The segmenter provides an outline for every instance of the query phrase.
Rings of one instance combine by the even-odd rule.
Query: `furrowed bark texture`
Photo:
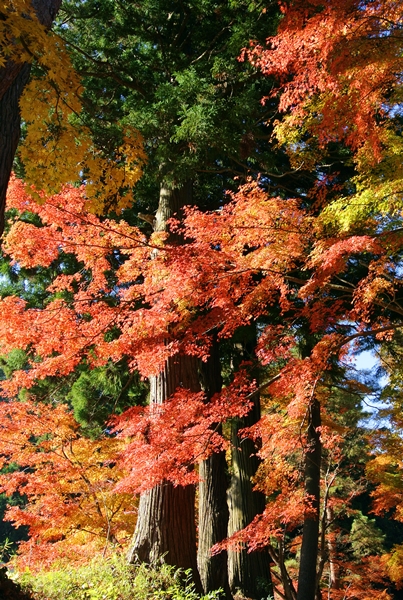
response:
[[[20,136],[20,121],[19,100],[25,86],[29,79],[30,69],[30,63],[17,63],[10,60],[0,69],[0,236],[4,231],[4,217],[7,188],[11,173],[15,154]],[[40,23],[47,28],[51,27],[53,21],[56,16],[61,4],[61,0],[33,0],[32,4]]]
[[[251,413],[243,419],[239,419],[232,425],[232,469],[231,484],[228,495],[229,510],[230,514],[228,532],[229,536],[247,526],[254,518],[258,514],[263,512],[265,505],[265,499],[262,493],[254,491],[251,479],[255,474],[259,463],[256,453],[257,449],[252,441],[248,439],[240,438],[238,434],[240,429],[250,426],[258,421],[260,417],[259,401],[256,401]],[[233,594],[239,589],[247,598],[258,599],[269,596],[272,592],[269,555],[266,551],[248,553],[245,549],[238,552],[231,551],[228,553],[230,586]]]
[[[319,428],[321,424],[320,405],[317,400],[313,399],[309,408],[309,417],[307,437],[307,446],[305,452],[305,495],[309,504],[305,512],[302,536],[301,554],[298,581],[298,589],[297,600],[316,600],[321,597],[318,591],[316,578],[319,532],[320,477],[321,459],[321,445]]]
[[[229,517],[228,535],[230,536],[250,524],[257,514],[261,514],[265,507],[265,497],[262,493],[253,491],[252,479],[256,472],[260,462],[256,455],[257,449],[252,440],[239,437],[239,430],[253,425],[260,420],[260,397],[255,395],[253,408],[247,416],[233,421],[231,431],[232,453],[232,465],[231,484],[228,493]],[[228,556],[228,567],[230,588],[234,595],[239,589],[243,595],[249,598],[256,599],[273,595],[273,590],[270,569],[270,560],[269,553],[265,551],[248,553],[246,547],[239,552],[229,551]],[[250,326],[242,332],[242,342],[235,345],[240,353],[238,359],[242,361],[254,361],[257,336],[255,326]],[[258,372],[253,372],[253,376],[258,380]]]
[[[133,543],[127,559],[132,563],[137,561],[149,563],[163,562],[186,569],[191,568],[196,585],[200,586],[197,569],[196,548],[195,501],[195,489],[193,485],[183,487],[179,486],[175,487],[170,483],[166,482],[141,495],[140,499],[137,523]],[[168,397],[172,395],[178,387],[183,387],[192,391],[199,391],[198,370],[198,359],[185,356],[176,356],[167,361],[164,371],[151,380],[150,403],[160,404],[166,401]]]
[[[194,582],[197,588],[202,589],[197,569],[195,507],[195,486],[175,487],[170,483],[166,482],[141,495],[139,505],[138,518],[133,543],[128,555],[129,562],[139,561],[149,563],[160,561],[186,569],[192,568]],[[166,361],[164,370],[150,381],[150,405],[163,403],[180,387],[196,392],[200,391],[199,372],[199,359],[189,356],[177,355]],[[192,188],[191,182],[178,189],[171,189],[163,185],[160,191],[160,199],[154,227],[156,231],[167,231],[167,220],[176,214],[180,214],[181,207],[192,202],[191,192]],[[181,243],[180,237],[171,234],[168,240],[172,243]]]
[[[144,562],[153,564],[165,562],[169,564],[187,569],[191,568],[194,575],[197,573],[195,556],[196,538],[195,528],[188,525],[194,517],[194,505],[195,495],[193,486],[181,487],[174,487],[169,483],[160,485],[141,495],[139,506],[139,516],[133,545],[128,555],[129,563]]]
[[[229,514],[226,495],[228,486],[227,467],[225,452],[215,453],[206,460],[201,462],[199,466],[200,483],[199,488],[199,526],[198,549],[198,566],[204,593],[222,588],[227,598],[231,598],[228,577],[227,552],[222,552],[212,557],[210,550],[213,545],[224,540],[227,536],[227,531]],[[214,340],[208,362],[200,364],[202,385],[207,401],[212,398],[214,394],[220,391],[222,386],[221,368],[218,343]],[[221,434],[222,430],[221,425],[217,424],[216,431]]]

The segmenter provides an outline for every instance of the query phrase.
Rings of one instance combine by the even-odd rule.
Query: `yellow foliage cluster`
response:
[[[117,141],[114,149],[106,151],[93,142],[91,129],[83,123],[81,98],[82,84],[71,63],[64,41],[41,25],[32,10],[31,3],[24,0],[4,4],[2,12],[8,17],[0,22],[0,68],[9,60],[16,62],[37,62],[43,74],[32,79],[25,89],[20,103],[22,119],[26,127],[26,135],[21,147],[21,157],[24,164],[26,182],[33,186],[32,194],[40,199],[34,189],[40,189],[49,194],[57,193],[66,182],[85,181],[90,210],[97,214],[103,214],[111,208],[119,211],[133,203],[132,188],[142,175],[142,165],[146,159],[140,134],[134,128],[122,126],[121,141]]]

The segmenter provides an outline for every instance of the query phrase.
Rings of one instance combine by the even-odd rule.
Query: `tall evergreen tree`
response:
[[[148,220],[156,230],[166,230],[168,217],[179,214],[183,206],[196,204],[213,210],[223,204],[225,188],[234,187],[234,174],[242,178],[259,172],[272,173],[274,186],[283,165],[267,151],[266,143],[271,131],[266,124],[275,107],[263,107],[260,101],[270,88],[270,82],[259,75],[251,65],[237,61],[240,50],[252,39],[263,41],[276,24],[276,9],[272,12],[262,5],[237,1],[222,6],[212,2],[166,2],[148,0],[140,5],[132,3],[66,1],[63,6],[59,33],[67,42],[74,64],[84,83],[82,120],[90,127],[97,142],[103,148],[113,147],[112,139],[119,135],[120,123],[137,128],[143,136],[148,159],[143,178],[136,187],[135,195],[139,203],[139,218]],[[164,487],[150,492],[141,500],[136,534],[130,556],[150,560],[168,553],[166,560],[180,566],[196,568],[196,547],[194,541],[194,492]],[[200,367],[184,356],[173,360],[151,385],[151,402],[163,402],[179,385],[193,390],[200,378]],[[224,458],[213,457],[211,461],[221,460],[220,470],[207,468],[200,490],[199,502],[203,507],[210,504],[209,495],[213,489],[214,501],[223,507],[226,501]],[[207,571],[212,570],[209,548],[226,536],[221,514],[210,507],[213,521],[210,535],[200,532],[199,561]],[[189,360],[195,371],[183,378],[181,364]],[[202,580],[206,591],[218,585],[207,574]],[[177,523],[178,505],[183,519],[188,518],[188,523],[171,529]],[[220,388],[220,375],[216,368],[216,381],[210,388]]]
[[[70,118],[91,131],[95,146],[105,155],[114,158],[126,127],[135,127],[144,138],[148,159],[143,178],[136,188],[137,208],[124,215],[135,222],[139,218],[152,223],[156,230],[166,230],[168,218],[188,204],[196,204],[203,208],[218,208],[224,203],[224,189],[236,187],[233,178],[263,173],[266,185],[279,191],[293,183],[282,178],[285,159],[266,150],[272,127],[268,123],[275,110],[275,102],[262,105],[261,98],[270,92],[271,82],[260,74],[250,63],[237,61],[241,49],[252,40],[262,41],[275,29],[278,9],[239,0],[220,7],[212,2],[166,2],[149,0],[141,4],[66,0],[60,13],[57,32],[70,50],[73,63],[83,82],[81,96],[82,112]],[[145,556],[143,551],[132,550],[146,559],[168,553],[167,560],[183,566],[195,566],[195,549],[182,548],[182,556],[178,556],[174,540]],[[200,490],[201,495],[215,488],[214,499],[221,506],[225,505],[224,474],[208,468]],[[140,508],[138,530],[159,530],[157,538],[171,540],[162,530],[165,526],[161,515],[147,513],[144,501]],[[227,533],[217,524],[221,519],[220,512],[212,511],[217,522],[199,548],[199,563],[212,561],[207,549]],[[161,372],[162,379],[170,379],[185,387],[185,381],[179,376],[181,359],[169,365],[170,375]],[[194,526],[193,501],[190,494],[188,499],[189,531]],[[57,144],[62,138],[63,124],[50,134]],[[151,402],[161,402],[166,391],[151,393]],[[177,490],[173,492],[172,507],[163,509],[173,515],[178,503],[174,497]],[[47,67],[38,61],[35,69],[38,78]],[[216,382],[209,389],[220,389],[219,369],[215,369]],[[193,388],[193,378],[200,377],[200,367],[195,365],[195,373],[188,378]],[[246,483],[256,467],[245,465]],[[242,574],[239,570],[234,580],[242,588]],[[64,103],[63,92],[59,90],[56,102]],[[245,519],[240,518],[238,526],[254,517],[253,512]],[[116,200],[111,196],[107,203],[112,207]],[[220,460],[223,468],[223,458],[213,457],[211,461]],[[50,106],[50,115],[58,109]],[[215,583],[205,583],[206,590]]]

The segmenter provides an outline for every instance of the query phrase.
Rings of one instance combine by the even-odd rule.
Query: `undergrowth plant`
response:
[[[58,570],[36,573],[25,572],[19,579],[23,588],[32,592],[37,600],[107,600],[218,600],[221,596],[221,591],[213,592],[201,597],[196,592],[195,587],[191,580],[191,573],[165,564],[155,567],[143,564],[134,566],[126,564],[124,557],[116,555],[109,558],[95,558],[90,564],[79,567],[65,567]]]

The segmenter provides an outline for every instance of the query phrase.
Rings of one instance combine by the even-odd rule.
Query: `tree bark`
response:
[[[200,589],[200,581],[198,575],[196,553],[195,489],[193,485],[183,487],[179,486],[175,487],[170,482],[165,482],[160,485],[141,495],[138,512],[138,517],[133,542],[128,555],[130,564],[137,561],[149,563],[162,562],[185,569],[192,569],[193,577],[196,584]],[[175,391],[179,386],[194,391],[199,391],[198,368],[198,359],[186,356],[175,356],[168,360],[162,373],[151,379],[150,404],[160,404],[166,401]]]
[[[301,554],[298,579],[298,587],[297,600],[318,600],[319,595],[316,578],[319,534],[320,477],[321,457],[320,424],[321,426],[320,403],[314,397],[309,407],[307,442],[305,453],[305,471],[304,475],[305,489],[305,497],[308,504],[305,511],[302,538]]]
[[[211,549],[215,544],[224,540],[227,536],[229,514],[226,495],[228,486],[227,467],[225,452],[215,453],[206,460],[201,462],[199,466],[200,483],[199,488],[199,506],[198,567],[204,593],[223,588],[226,598],[232,598],[228,581],[227,558],[227,552],[224,551],[214,556],[211,555]],[[202,387],[208,402],[222,387],[221,366],[219,358],[219,345],[214,339],[209,359],[200,365],[201,373]],[[217,423],[216,432],[222,433],[222,426]]]
[[[23,90],[29,78],[30,70],[30,64],[23,64],[18,71],[18,73],[0,99],[0,236],[4,230],[4,218],[7,188],[11,173],[15,154],[20,138],[20,119],[19,100]]]
[[[172,188],[164,184],[161,184],[158,209],[155,217],[154,228],[155,232],[164,231],[169,233],[168,239],[169,243],[179,245],[184,243],[183,237],[179,234],[175,232],[169,231],[168,220],[175,216],[175,218],[181,219],[184,206],[188,205],[192,205],[192,182],[188,181],[178,188]]]
[[[0,70],[0,236],[4,230],[4,217],[7,188],[11,173],[15,154],[20,136],[20,119],[19,100],[25,86],[29,80],[30,68],[30,63],[20,63],[9,60]],[[32,4],[40,23],[47,28],[51,27],[53,21],[56,16],[61,4],[61,0],[33,0]]]
[[[339,566],[337,560],[337,553],[336,542],[333,531],[334,512],[332,506],[326,506],[326,517],[328,528],[328,533],[327,544],[329,563],[329,589],[334,590],[340,590],[340,571]]]
[[[258,421],[260,417],[259,401],[256,401],[251,413],[243,419],[238,419],[232,426],[232,467],[231,484],[228,495],[229,511],[230,515],[228,532],[229,536],[250,524],[254,517],[263,512],[265,505],[265,498],[262,493],[254,491],[251,479],[255,475],[259,462],[254,443],[248,439],[240,438],[238,434],[240,429],[250,426]],[[230,586],[233,594],[239,589],[247,598],[258,599],[268,596],[273,593],[270,569],[270,561],[268,552],[264,551],[249,553],[246,548],[236,552],[232,551],[228,552]]]
[[[255,517],[263,512],[265,505],[265,495],[253,490],[252,479],[256,472],[260,461],[256,454],[257,448],[251,440],[239,437],[239,430],[253,425],[260,420],[260,397],[255,395],[253,408],[245,418],[234,420],[231,431],[232,453],[231,459],[232,463],[231,484],[228,492],[229,520],[228,535],[230,536],[250,524]],[[250,598],[257,599],[273,595],[273,590],[270,569],[270,559],[268,551],[250,552],[245,548],[238,552],[231,551],[228,553],[229,581],[232,593],[240,590],[242,594]],[[240,332],[241,342],[235,345],[239,352],[238,361],[249,361],[254,360],[256,343],[256,331],[255,326],[249,326]],[[252,374],[258,379],[258,371]]]
[[[185,569],[192,569],[193,577],[196,586],[200,591],[201,585],[197,569],[195,503],[195,486],[175,487],[168,481],[141,495],[139,506],[137,523],[132,546],[128,555],[129,562],[139,561],[149,563],[160,561]],[[150,405],[163,403],[180,387],[196,392],[200,391],[199,370],[199,359],[189,356],[177,355],[168,359],[162,372],[150,380]],[[175,214],[179,215],[183,206],[192,202],[191,192],[192,186],[190,182],[180,188],[172,189],[165,185],[161,185],[159,205],[154,224],[155,231],[168,231],[167,221]],[[179,235],[169,234],[169,243],[183,243]]]

